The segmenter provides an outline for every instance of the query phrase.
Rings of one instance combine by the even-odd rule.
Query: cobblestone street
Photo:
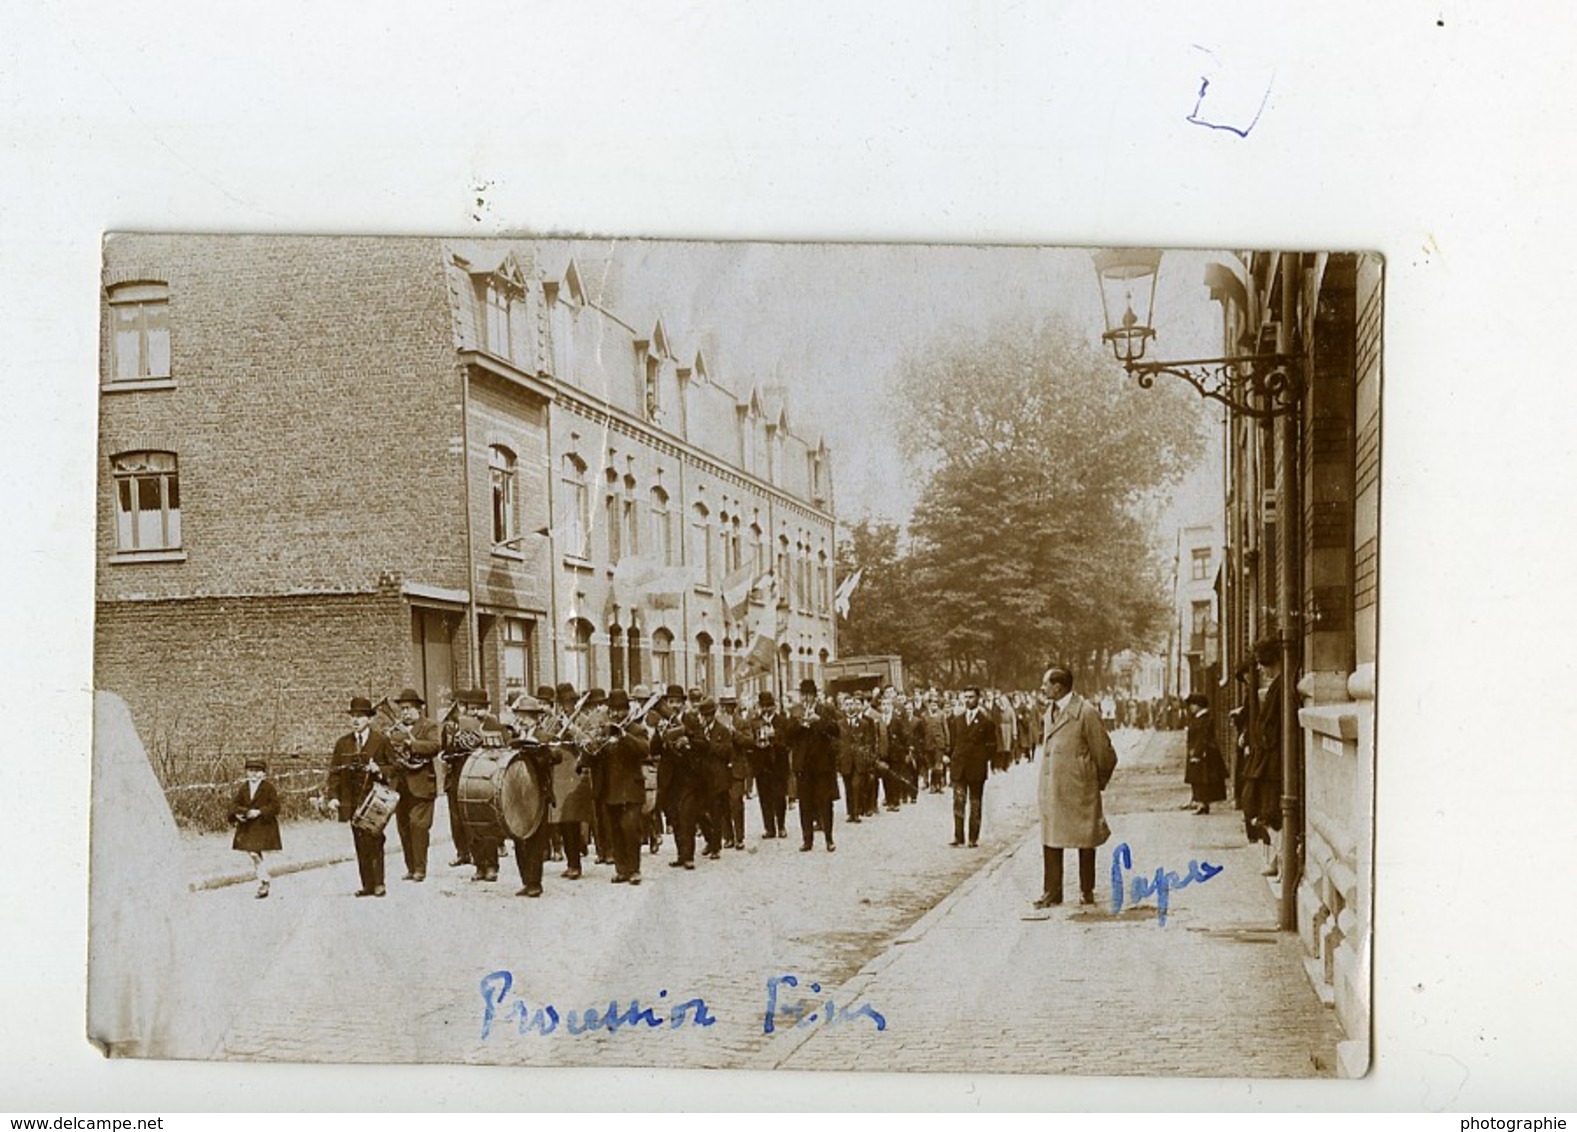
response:
[[[449,847],[434,846],[435,868],[424,885],[400,882],[397,855],[390,858],[391,892],[385,900],[356,900],[354,865],[339,864],[283,876],[266,902],[241,884],[191,895],[186,964],[193,1056],[315,1061],[824,1068],[1240,1075],[1316,1074],[1328,1071],[1337,1031],[1304,980],[1294,938],[1275,934],[1272,902],[1232,811],[1201,819],[1179,811],[1181,735],[1122,731],[1117,738],[1122,762],[1109,797],[1116,835],[1097,860],[1100,899],[1107,900],[1112,847],[1127,839],[1137,869],[1185,869],[1196,855],[1226,867],[1208,885],[1173,894],[1168,924],[1158,925],[1153,905],[1123,913],[1067,907],[1048,921],[1023,920],[1040,882],[1034,808],[1037,766],[1024,763],[988,782],[983,840],[977,850],[951,848],[951,797],[937,794],[855,826],[839,820],[837,852],[800,853],[797,836],[764,842],[752,812],[750,848],[686,872],[665,868],[672,849],[645,858],[642,887],[613,886],[605,866],[572,883],[551,863],[544,898],[517,899],[512,860],[492,885],[443,866]],[[619,1015],[659,1020],[579,1032],[589,1008],[605,1015],[612,1002]],[[796,977],[800,989],[779,986],[775,1033],[763,1033],[770,979]],[[795,1005],[809,1017],[830,998],[840,1021],[793,1027]],[[483,979],[504,970],[488,984],[497,1009],[485,1038]],[[714,1023],[701,1026],[698,1007],[676,1007],[699,997]],[[862,1002],[881,1014],[885,1029],[857,1010]]]

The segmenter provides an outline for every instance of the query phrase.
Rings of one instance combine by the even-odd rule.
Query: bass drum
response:
[[[534,834],[546,816],[547,798],[531,759],[513,748],[479,748],[462,767],[456,795],[460,818],[468,828],[496,840],[508,838],[523,840]]]

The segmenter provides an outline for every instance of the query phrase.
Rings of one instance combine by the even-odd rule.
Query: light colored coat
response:
[[[1043,845],[1056,848],[1093,848],[1105,843],[1112,834],[1103,814],[1101,793],[1110,779],[1118,760],[1097,707],[1075,694],[1053,724],[1049,706],[1044,720],[1046,736],[1042,750],[1038,797],[1041,816]]]

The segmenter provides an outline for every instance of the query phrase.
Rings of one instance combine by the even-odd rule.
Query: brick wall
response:
[[[95,636],[95,686],[125,697],[149,755],[174,767],[200,765],[221,754],[252,752],[324,752],[348,729],[345,712],[351,695],[391,695],[409,680],[411,628],[408,606],[396,593],[99,603]]]
[[[390,575],[437,585],[464,586],[465,573],[459,509],[458,394],[453,325],[437,241],[268,237],[122,236],[105,241],[105,285],[130,277],[168,283],[173,389],[106,392],[101,396],[98,591],[101,599],[373,590]],[[178,454],[185,562],[116,564],[110,457],[119,451],[162,448]]]

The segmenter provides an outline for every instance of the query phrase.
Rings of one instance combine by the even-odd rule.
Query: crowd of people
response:
[[[545,862],[562,860],[568,882],[585,878],[588,860],[612,867],[612,883],[641,885],[643,859],[671,850],[668,866],[685,871],[747,846],[747,802],[755,801],[762,840],[789,837],[789,810],[796,809],[801,852],[837,850],[837,830],[917,803],[921,794],[952,793],[952,847],[978,847],[986,779],[1044,751],[1039,792],[1047,881],[1040,905],[1061,902],[1061,850],[1079,849],[1081,899],[1091,901],[1093,850],[1110,835],[1099,801],[1117,760],[1107,733],[1118,727],[1187,728],[1186,779],[1198,814],[1226,798],[1230,771],[1217,743],[1207,697],[1140,699],[1106,691],[1077,697],[1069,670],[1053,666],[1037,691],[879,689],[828,693],[807,679],[787,707],[766,690],[745,705],[727,688],[716,699],[678,685],[580,692],[567,682],[514,697],[495,714],[484,690],[462,690],[441,723],[427,716],[422,695],[409,687],[376,706],[363,696],[349,703],[350,730],[335,743],[324,791],[328,813],[350,824],[360,877],[356,896],[385,897],[386,825],[396,826],[408,882],[426,881],[436,798],[445,794],[456,868],[470,867],[476,881],[497,882],[500,857],[512,847],[524,897],[542,896]],[[1239,726],[1239,799],[1249,840],[1269,843],[1279,824],[1279,778],[1271,752],[1280,720],[1262,709],[1252,735]],[[251,854],[263,898],[271,883],[262,854],[279,848],[276,795],[260,761],[251,761],[233,800],[236,848]]]
[[[385,896],[383,818],[398,832],[408,882],[426,880],[435,799],[445,793],[455,854],[450,867],[470,867],[477,881],[498,881],[501,852],[512,846],[523,897],[541,896],[544,862],[562,859],[566,881],[585,878],[588,860],[612,867],[612,883],[642,884],[642,859],[671,850],[668,866],[686,870],[747,846],[747,801],[759,812],[759,838],[788,838],[790,809],[797,810],[800,851],[837,850],[838,823],[854,825],[917,803],[921,795],[953,792],[953,847],[970,848],[979,844],[985,783],[989,775],[1030,759],[1043,739],[1044,693],[883,689],[829,694],[807,679],[786,707],[768,690],[745,705],[726,688],[716,699],[678,685],[580,692],[567,683],[515,697],[495,715],[483,690],[462,691],[442,724],[428,717],[419,693],[405,688],[383,706],[357,696],[350,704],[351,730],[336,743],[325,788],[330,813],[351,825],[361,881],[357,896]],[[461,800],[466,775],[476,788],[478,756],[499,768],[518,760],[527,764],[535,792],[511,813]]]

